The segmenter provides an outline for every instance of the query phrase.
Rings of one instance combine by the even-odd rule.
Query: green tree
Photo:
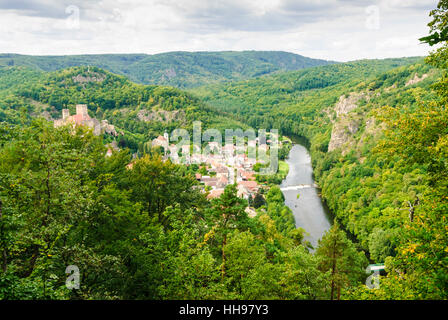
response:
[[[127,175],[124,182],[124,186],[131,190],[132,199],[143,204],[143,208],[149,216],[157,216],[160,223],[165,223],[166,218],[162,214],[168,206],[178,204],[184,209],[188,209],[193,203],[204,201],[204,197],[197,191],[192,191],[192,187],[198,184],[192,175],[186,174],[179,165],[173,164],[169,161],[164,162],[159,154],[151,155],[146,154],[141,158],[134,161],[131,170],[128,170]]]
[[[237,196],[237,189],[235,184],[233,185],[229,185],[224,189],[224,193],[218,198],[212,200],[211,216],[212,220],[211,222],[216,227],[211,231],[221,239],[221,255],[222,261],[221,272],[223,279],[226,273],[226,253],[224,248],[227,243],[227,236],[234,229],[245,230],[250,226],[249,218],[245,210],[247,206],[247,201]]]
[[[371,259],[378,263],[384,263],[387,257],[395,256],[395,248],[397,240],[393,240],[398,238],[397,232],[393,232],[393,230],[389,230],[385,231],[380,228],[375,228],[369,237],[369,250],[371,257]]]
[[[263,196],[259,193],[257,193],[254,198],[253,201],[253,207],[257,209],[258,208],[266,204],[266,202]]]
[[[319,242],[316,254],[320,259],[319,268],[322,272],[329,272],[330,280],[330,292],[329,296],[331,300],[336,298],[340,300],[341,290],[356,285],[365,278],[365,269],[367,265],[367,259],[363,253],[357,251],[355,246],[346,236],[344,231],[340,230],[336,222],[329,231],[327,231]]]

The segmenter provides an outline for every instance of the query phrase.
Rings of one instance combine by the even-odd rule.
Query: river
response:
[[[330,229],[332,220],[328,210],[319,195],[319,189],[314,186],[313,172],[312,168],[310,155],[306,147],[300,144],[293,144],[288,157],[286,160],[289,166],[289,172],[287,176],[281,183],[280,188],[291,187],[284,190],[282,190],[285,197],[285,203],[292,211],[294,215],[296,223],[296,227],[302,227],[308,234],[305,238],[316,248],[319,240],[326,230]],[[300,186],[300,189],[293,189],[292,186]],[[299,193],[299,199],[296,198]]]

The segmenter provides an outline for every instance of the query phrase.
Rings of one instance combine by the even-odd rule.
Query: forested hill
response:
[[[284,134],[300,135],[311,138],[316,131],[322,131],[325,125],[318,122],[323,120],[317,115],[325,115],[325,110],[336,103],[341,95],[353,91],[389,71],[402,66],[408,66],[418,62],[423,63],[423,58],[417,57],[376,60],[363,60],[333,65],[316,67],[298,71],[286,72],[256,79],[230,83],[205,86],[191,90],[192,93],[217,110],[227,113],[235,118],[243,121],[251,126],[266,128],[278,128]],[[377,86],[389,83],[393,85],[391,78],[371,83],[369,90],[375,90]],[[406,73],[398,76],[400,81],[404,81],[411,74]],[[326,136],[329,140],[329,132]]]
[[[211,127],[218,129],[229,128],[245,128],[246,126],[220,114],[208,107],[198,99],[186,92],[176,88],[151,85],[142,85],[131,82],[126,77],[117,75],[96,67],[75,67],[48,73],[23,67],[2,67],[0,71],[0,121],[5,121],[11,123],[19,123],[23,117],[30,118],[42,116],[50,120],[61,118],[61,112],[63,108],[68,108],[74,115],[76,104],[87,104],[90,115],[100,120],[105,119],[125,133],[121,144],[135,150],[144,143],[166,131],[170,132],[176,128],[191,128],[193,121],[202,121],[204,128]]]
[[[227,81],[240,80],[252,78],[281,71],[297,70],[306,68],[334,63],[330,61],[309,58],[292,53],[277,51],[245,51],[239,52],[228,51],[224,52],[171,52],[151,55],[141,54],[114,54],[92,55],[46,56],[35,56],[12,54],[0,54],[0,66],[24,66],[43,71],[54,71],[75,66],[96,66],[110,71],[114,73],[124,75],[134,82],[145,84],[169,85],[181,88],[194,87],[206,84]]]
[[[385,263],[388,276],[381,278],[381,287],[375,291],[360,287],[345,296],[350,299],[446,299],[448,283],[445,261],[448,261],[447,234],[447,142],[446,82],[439,83],[442,71],[420,59],[400,59],[396,60],[362,61],[315,68],[236,83],[199,88],[194,91],[216,109],[225,111],[255,127],[278,128],[285,134],[306,136],[310,142],[315,177],[322,189],[322,195],[339,222],[357,239],[359,245],[375,263]]]
[[[420,58],[365,60],[286,72],[233,83],[216,84],[185,91],[171,87],[135,84],[126,78],[92,66],[75,67],[51,72],[20,66],[0,67],[0,242],[3,258],[0,276],[0,299],[331,299],[448,299],[448,160],[447,75],[435,67],[446,67],[446,52],[441,56],[433,56],[432,66]],[[142,156],[133,160],[127,148],[140,149],[145,142],[164,131],[180,127],[189,128],[194,120],[201,120],[205,127],[230,128],[251,126],[258,129],[278,128],[285,135],[300,135],[309,138],[315,178],[321,188],[321,194],[336,217],[334,225],[322,238],[313,255],[303,241],[303,230],[296,229],[280,188],[274,185],[264,196],[266,202],[251,219],[245,210],[249,202],[238,197],[236,186],[228,186],[220,198],[208,201],[199,189],[191,168],[176,165],[143,148]],[[125,133],[120,149],[107,158],[104,137],[94,136],[81,127],[74,133],[67,127],[54,128],[51,122],[30,119],[42,115],[50,119],[60,116],[61,108],[73,109],[78,102],[87,104],[92,117],[107,119]],[[372,263],[384,263],[386,272],[378,289],[370,290],[365,286],[367,261],[366,252]],[[65,287],[67,265],[78,265],[83,272],[81,290],[72,292]],[[340,226],[353,236],[354,244]]]
[[[320,98],[335,101],[338,95],[320,95],[315,92],[322,92],[343,86],[347,90],[363,82],[373,78],[389,70],[418,62],[423,62],[423,58],[419,57],[403,58],[377,60],[363,60],[325,66],[321,66],[298,71],[286,72],[274,75],[244,81],[221,84],[213,84],[193,89],[190,91],[217,109],[232,113],[237,117],[255,119],[248,121],[256,123],[261,121],[269,128],[272,122],[271,112],[278,112],[282,108],[299,102],[303,102],[305,98],[315,93]],[[309,105],[318,107],[316,98],[313,103],[302,105],[295,110],[300,112]],[[325,102],[331,105],[331,101]],[[284,128],[282,123],[279,127]]]

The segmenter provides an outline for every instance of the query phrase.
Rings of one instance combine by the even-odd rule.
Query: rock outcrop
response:
[[[421,78],[419,77],[417,73],[416,73],[413,79],[411,79],[404,85],[407,86],[412,85],[422,81],[429,76],[427,75],[429,74],[423,74]]]
[[[105,80],[105,75],[99,73],[93,72],[89,72],[89,74],[90,75],[86,76],[79,74],[73,77],[72,78],[75,83],[82,83],[82,84],[90,82],[101,82]]]
[[[355,142],[352,136],[358,131],[361,121],[358,117],[349,114],[358,107],[357,102],[362,98],[366,97],[366,93],[351,93],[347,98],[345,95],[341,96],[338,102],[335,106],[334,109],[336,113],[336,119],[333,120],[333,127],[331,137],[328,148],[329,152],[333,151],[347,144],[351,145]],[[345,150],[342,150],[342,154],[345,154]]]
[[[164,122],[183,121],[185,118],[185,111],[183,110],[168,111],[164,110],[151,111],[145,110],[140,110],[137,114],[138,119],[145,122],[155,121]]]
[[[340,97],[339,102],[335,105],[336,117],[338,118],[342,117],[346,115],[351,111],[357,108],[357,103],[361,98],[365,97],[365,93],[352,93],[347,97],[344,95]]]

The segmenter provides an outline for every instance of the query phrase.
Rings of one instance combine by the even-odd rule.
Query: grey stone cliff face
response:
[[[138,119],[141,121],[148,122],[152,121],[169,122],[176,121],[180,120],[181,121],[185,119],[185,111],[183,110],[168,111],[162,110],[152,111],[144,110],[140,110],[137,115]]]
[[[358,131],[361,121],[355,117],[351,117],[350,112],[356,109],[358,106],[357,104],[360,99],[366,97],[366,93],[351,93],[347,98],[345,95],[341,96],[338,102],[335,106],[334,109],[336,113],[336,118],[334,121],[331,137],[328,148],[329,153],[330,152],[340,148],[347,144],[351,144],[354,143],[353,135]],[[345,154],[345,150],[342,150],[342,154]]]

